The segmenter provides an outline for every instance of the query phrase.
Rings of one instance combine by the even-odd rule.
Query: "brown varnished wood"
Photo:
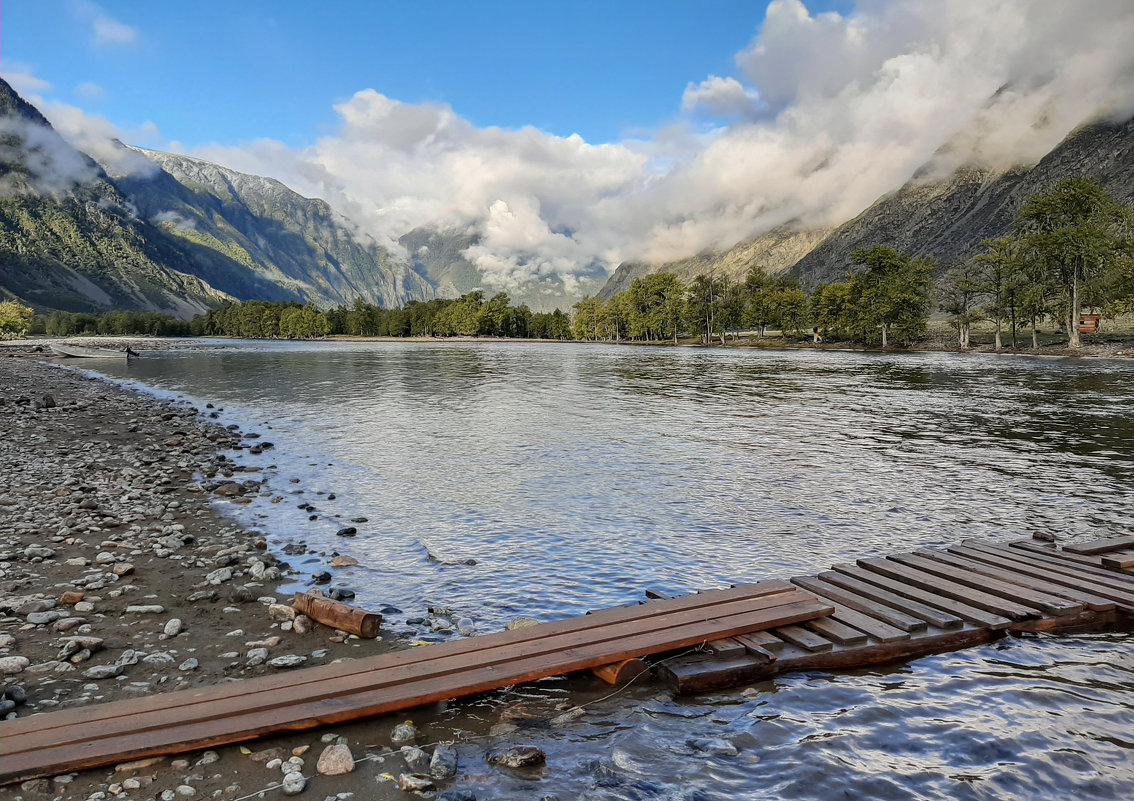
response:
[[[1083,605],[1059,597],[1033,591],[1019,585],[949,566],[935,560],[912,554],[896,554],[889,557],[889,559],[974,589],[1034,608],[1045,614],[1054,616],[1074,614],[1082,610]]]
[[[890,591],[898,595],[904,596],[955,615],[963,620],[978,625],[994,629],[1006,628],[1012,622],[1009,618],[992,613],[988,611],[910,584],[899,579],[895,579],[867,569],[855,564],[839,564],[834,566],[835,572]]]
[[[1043,613],[1037,609],[977,590],[971,587],[947,580],[935,574],[926,572],[889,559],[879,559],[871,558],[858,560],[857,564],[867,570],[915,587],[927,590],[935,594],[961,601],[965,605],[977,607],[1012,620],[1019,620],[1042,617]]]
[[[825,583],[816,578],[796,577],[791,580],[796,585],[846,607],[881,621],[895,628],[908,632],[924,631],[927,627],[926,621],[829,583]]]
[[[1134,535],[1101,538],[1080,543],[1072,543],[1063,546],[1063,550],[1077,555],[1096,555],[1115,551],[1119,551],[1134,547]]]
[[[788,625],[773,629],[776,636],[792,644],[809,651],[822,651],[829,650],[834,646],[831,641],[814,632],[798,626]]]
[[[961,628],[965,621],[960,617],[940,610],[912,599],[884,589],[836,571],[827,571],[819,575],[819,579],[826,583],[854,592],[858,595],[875,600],[919,618],[934,626],[944,629]]]
[[[801,625],[838,645],[845,646],[855,646],[865,644],[868,639],[867,635],[828,616],[827,618],[819,618],[807,622]]]

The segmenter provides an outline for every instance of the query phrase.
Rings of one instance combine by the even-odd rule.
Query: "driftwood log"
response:
[[[619,685],[644,675],[649,677],[649,669],[646,663],[637,658],[633,658],[592,668],[593,674],[612,685]]]
[[[297,612],[303,614],[320,623],[363,638],[372,639],[378,636],[382,618],[380,614],[369,612],[365,610],[332,600],[324,596],[311,593],[295,593],[293,606]]]

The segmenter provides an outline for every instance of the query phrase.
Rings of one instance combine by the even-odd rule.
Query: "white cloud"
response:
[[[478,128],[446,104],[405,104],[368,88],[337,104],[339,128],[307,148],[292,148],[273,140],[195,148],[190,153],[243,171],[277,177],[304,195],[322,197],[387,243],[419,224],[475,230],[481,240],[466,253],[497,286],[508,288],[527,281],[575,283],[632,257],[664,260],[691,255],[707,247],[725,247],[791,220],[815,226],[842,222],[899,186],[931,158],[940,173],[964,163],[1004,166],[1035,161],[1092,114],[1134,114],[1134,7],[1126,0],[1068,3],[1063,0],[860,0],[850,14],[812,14],[797,0],[775,0],[748,48],[736,56],[738,73],[689,83],[681,100],[686,115],[642,139],[602,145],[525,129]],[[711,133],[699,132],[691,118],[708,112],[729,122]]]
[[[92,101],[97,101],[105,96],[107,90],[95,83],[87,81],[79,83],[74,89],[74,93],[85,100]]]
[[[153,122],[147,122],[135,128],[123,128],[112,123],[103,116],[88,113],[76,107],[64,103],[40,100],[39,105],[40,110],[58,132],[74,147],[90,156],[113,177],[130,174],[153,174],[158,168],[151,161],[135,151],[122,147],[121,142],[147,146],[158,146],[164,144]]]
[[[99,46],[119,46],[132,44],[139,38],[137,29],[112,17],[101,7],[90,0],[68,0],[67,9],[72,17],[88,27],[92,43]]]
[[[747,89],[735,78],[723,78],[712,74],[707,79],[698,84],[689,83],[682,97],[682,110],[686,113],[692,113],[703,107],[716,116],[749,118],[759,111],[759,98],[754,90]]]
[[[34,75],[33,70],[29,65],[12,62],[7,62],[3,71],[2,76],[20,95],[26,97],[30,95],[51,90],[52,86],[49,82]]]

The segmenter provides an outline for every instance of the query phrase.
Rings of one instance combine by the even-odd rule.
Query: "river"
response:
[[[360,605],[385,609],[390,627],[432,638],[404,621],[440,606],[490,632],[520,614],[550,620],[639,599],[647,586],[672,593],[821,570],[837,562],[973,537],[1008,539],[1045,531],[1066,539],[1129,531],[1134,514],[1134,362],[1119,360],[912,353],[641,347],[515,342],[241,343],[225,349],[148,354],[104,373],[164,397],[182,398],[276,445],[259,456],[242,453],[238,461],[263,468],[270,492],[231,513],[278,548],[304,543],[312,554],[287,559],[307,572],[323,568],[331,550],[357,558],[359,566],[336,572],[335,584],[355,590]],[[504,780],[482,765],[477,798],[716,799],[946,798],[953,799],[1121,798],[1134,796],[1134,655],[1128,633],[1025,637],[867,672],[798,674],[758,685],[759,692],[674,700],[654,686],[598,702],[577,726],[532,733],[560,769]],[[519,692],[532,704],[560,699],[568,690],[553,680]],[[452,707],[471,720],[492,698]],[[356,538],[335,537],[346,524],[358,527]]]

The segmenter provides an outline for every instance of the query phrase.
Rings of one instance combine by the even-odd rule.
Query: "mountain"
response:
[[[1100,122],[1080,127],[1037,163],[997,169],[966,164],[941,178],[937,156],[920,169],[903,187],[882,197],[856,217],[833,228],[805,230],[782,227],[744,241],[727,250],[707,252],[688,259],[661,264],[623,263],[598,294],[607,298],[627,289],[634,278],[657,272],[675,272],[686,282],[699,273],[716,272],[738,280],[751,264],[759,264],[772,273],[788,270],[809,290],[821,282],[840,280],[851,270],[850,253],[859,248],[883,244],[916,256],[929,256],[938,260],[938,276],[981,250],[981,241],[1011,233],[1023,202],[1067,177],[1094,176],[1122,203],[1134,204],[1134,119],[1122,123]],[[951,153],[948,144],[939,154],[943,162]]]
[[[189,273],[190,265],[184,254],[164,250],[161,233],[135,217],[129,202],[95,162],[66,143],[34,107],[24,101],[0,78],[0,293],[40,308],[90,312],[118,309],[161,311],[185,318],[220,303],[226,296]]]
[[[786,224],[761,235],[743,241],[725,251],[707,251],[686,259],[654,265],[641,262],[628,262],[620,265],[598,294],[606,299],[628,289],[635,278],[658,272],[672,272],[687,283],[699,274],[712,274],[726,276],[735,281],[742,280],[752,266],[763,266],[768,273],[776,274],[787,270],[828,235],[832,229],[800,229]]]
[[[131,160],[128,174],[114,175],[117,184],[137,207],[138,213],[182,246],[195,248],[196,274],[213,286],[240,299],[309,301],[321,306],[351,304],[356,299],[389,307],[411,300],[426,300],[435,296],[432,286],[370,237],[355,230],[349,221],[321,200],[303,197],[276,180],[242,173],[203,160],[158,151],[130,148],[155,167],[147,170]]]
[[[0,80],[0,293],[44,310],[99,312],[115,309],[166,312],[185,319],[230,298],[313,302],[322,306],[353,303],[356,298],[388,307],[435,297],[432,285],[321,200],[304,198],[273,179],[248,175],[197,159],[120,145],[113,163],[99,164],[67,143],[36,109]]]
[[[398,241],[407,250],[410,267],[434,287],[438,297],[455,298],[475,290],[482,290],[488,298],[500,291],[507,292],[513,305],[526,304],[535,311],[549,312],[555,309],[568,309],[582,296],[595,294],[606,282],[605,274],[598,264],[591,265],[585,273],[575,276],[570,286],[557,276],[539,276],[525,282],[514,281],[505,286],[498,285],[465,255],[468,250],[481,244],[481,238],[475,230],[464,228],[437,229],[428,227],[419,227],[400,237]]]
[[[981,241],[1011,233],[1020,208],[1028,198],[1069,177],[1095,177],[1119,200],[1127,204],[1134,202],[1134,119],[1123,123],[1101,122],[1079,128],[1033,166],[998,170],[963,167],[944,180],[931,180],[932,162],[900,189],[881,198],[861,214],[837,228],[790,268],[808,289],[823,281],[838,280],[849,270],[851,252],[858,248],[882,244],[913,255],[937,258],[939,275],[981,251]]]

